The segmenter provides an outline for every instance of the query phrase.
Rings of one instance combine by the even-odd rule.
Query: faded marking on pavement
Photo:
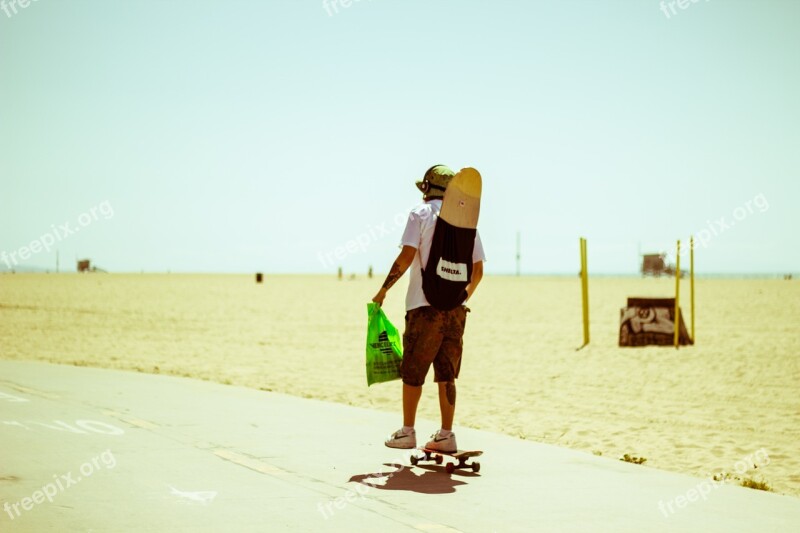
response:
[[[1,392],[0,393],[0,399],[10,403],[25,403],[31,401],[28,399]]]
[[[448,526],[443,525],[439,524],[418,524],[414,526],[414,528],[423,531],[443,532],[448,533],[462,533],[461,530],[455,529]]]
[[[293,474],[276,466],[259,460],[255,458],[241,454],[222,449],[214,450],[214,454],[223,459],[263,474],[279,477],[288,477]]]
[[[110,416],[133,426],[138,427],[144,429],[155,429],[159,427],[158,424],[148,421],[141,419],[134,418],[130,418],[123,414],[113,411],[108,410],[103,412],[104,415]]]
[[[30,428],[19,422],[13,421],[0,421],[5,425],[13,425],[21,427],[27,430],[30,430]]]
[[[77,434],[100,434],[117,436],[125,434],[123,429],[100,421],[83,419],[81,420],[76,420],[73,426],[60,420],[55,420],[46,422],[32,421],[21,422],[17,421],[0,420],[3,425],[20,427],[27,430],[31,429],[30,425],[35,425],[55,431],[65,431]]]
[[[172,494],[181,498],[194,502],[201,503],[202,505],[206,505],[214,500],[219,493],[216,491],[203,491],[191,492],[181,491],[173,487],[168,485]]]
[[[8,382],[4,382],[4,386],[11,389],[21,393],[39,397],[52,400],[56,400],[61,398],[56,394],[52,393],[38,390],[26,387],[12,383]]]

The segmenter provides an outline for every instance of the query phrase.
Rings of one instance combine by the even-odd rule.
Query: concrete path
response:
[[[484,450],[481,472],[457,471],[451,475],[438,465],[410,467],[406,452],[384,448],[381,436],[397,428],[398,415],[187,379],[37,363],[0,361],[0,531],[423,531],[427,532],[586,531],[800,531],[800,500],[730,485],[717,486],[703,480],[483,431],[455,428],[460,442]],[[417,426],[426,433],[435,429],[435,422],[420,421]]]

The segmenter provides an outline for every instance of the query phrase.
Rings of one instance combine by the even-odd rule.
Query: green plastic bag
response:
[[[400,365],[402,361],[402,341],[397,329],[392,324],[378,304],[371,302],[367,304],[368,316],[368,326],[366,346],[366,369],[368,386],[377,383],[395,380],[400,378]]]

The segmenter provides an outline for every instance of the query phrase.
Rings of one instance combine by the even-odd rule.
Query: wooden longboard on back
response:
[[[480,210],[480,204],[482,188],[482,179],[480,174],[475,168],[467,167],[459,171],[449,183],[445,192],[441,210],[440,217],[450,224],[457,227],[473,229],[477,228]]]

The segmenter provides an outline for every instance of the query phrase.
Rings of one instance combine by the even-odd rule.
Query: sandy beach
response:
[[[796,281],[703,279],[697,281],[697,345],[689,348],[617,348],[619,311],[628,296],[671,296],[674,279],[597,278],[590,281],[592,344],[577,352],[581,340],[579,279],[488,276],[471,302],[458,400],[457,423],[616,458],[624,454],[647,458],[646,466],[707,477],[719,472],[733,473],[740,462],[763,448],[770,460],[745,474],[768,483],[777,492],[800,497],[800,328],[800,285]],[[0,357],[173,374],[396,412],[400,423],[400,382],[366,387],[364,365],[366,305],[383,278],[343,281],[321,276],[267,276],[263,285],[244,275],[86,275],[0,274]],[[384,309],[402,331],[405,286],[402,282],[390,292]],[[420,407],[420,417],[436,420],[439,412],[433,386],[427,386]],[[374,428],[377,442],[397,427]],[[437,428],[417,426],[423,436]]]

